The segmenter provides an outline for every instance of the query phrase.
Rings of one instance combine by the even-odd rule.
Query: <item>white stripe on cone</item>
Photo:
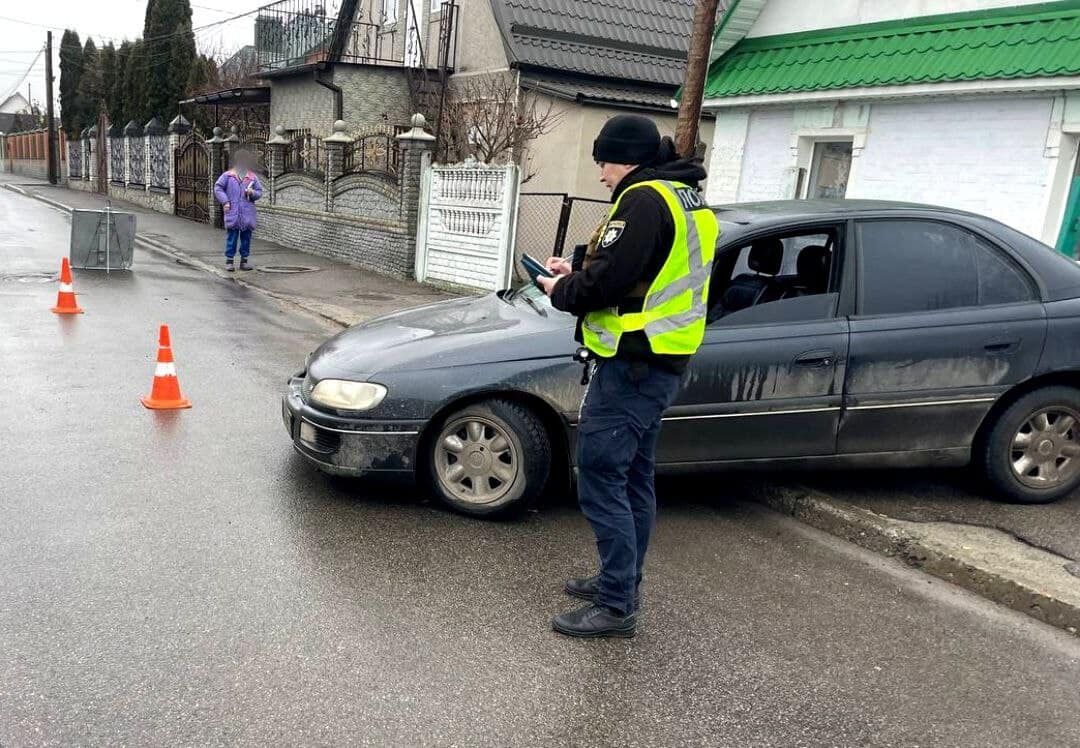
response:
[[[61,283],[59,287],[59,291],[63,293],[74,293],[72,284]]]
[[[176,368],[174,363],[159,363],[156,364],[155,373],[155,377],[165,377],[169,376],[173,377],[177,376]]]

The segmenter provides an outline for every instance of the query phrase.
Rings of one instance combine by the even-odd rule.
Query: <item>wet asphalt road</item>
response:
[[[280,424],[278,396],[286,376],[328,331],[243,289],[155,255],[138,252],[134,274],[76,274],[84,316],[61,319],[49,313],[57,287],[34,274],[54,273],[67,244],[67,220],[41,204],[0,189],[0,359],[7,378],[0,397],[0,740],[3,746],[72,744],[721,745],[1080,745],[1080,640],[739,500],[751,479],[665,482],[638,638],[627,641],[574,641],[550,632],[549,615],[573,604],[558,591],[563,576],[590,570],[593,559],[589,529],[568,501],[515,522],[483,522],[450,515],[407,486],[326,479],[295,457]],[[149,390],[158,322],[171,324],[180,382],[195,408],[170,414],[145,411],[137,399]]]

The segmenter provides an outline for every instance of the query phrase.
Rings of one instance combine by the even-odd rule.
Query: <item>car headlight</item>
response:
[[[386,387],[374,383],[329,379],[325,379],[317,383],[311,392],[310,399],[322,405],[339,410],[367,410],[376,406],[383,400],[387,393]]]

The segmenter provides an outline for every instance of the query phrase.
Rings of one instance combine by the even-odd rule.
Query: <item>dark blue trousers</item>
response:
[[[656,514],[654,479],[655,452],[663,411],[672,403],[680,388],[681,376],[660,367],[617,359],[600,361],[591,380],[583,406],[578,430],[577,451],[579,503],[595,534],[601,567],[599,603],[628,615],[635,610],[635,593],[642,576],[642,570]]]
[[[237,247],[237,241],[239,238],[239,247],[241,258],[247,258],[250,253],[250,245],[252,233],[251,229],[242,230],[237,228],[227,229],[225,253],[227,259],[233,259],[236,253]]]

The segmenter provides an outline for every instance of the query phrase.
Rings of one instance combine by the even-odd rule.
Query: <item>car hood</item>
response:
[[[520,299],[511,304],[504,300],[501,293],[451,300],[386,315],[341,332],[321,345],[312,355],[308,367],[313,379],[337,378],[362,380],[392,369],[406,370],[482,364],[494,362],[567,356],[575,347],[572,339],[573,317],[548,307],[544,317]]]

